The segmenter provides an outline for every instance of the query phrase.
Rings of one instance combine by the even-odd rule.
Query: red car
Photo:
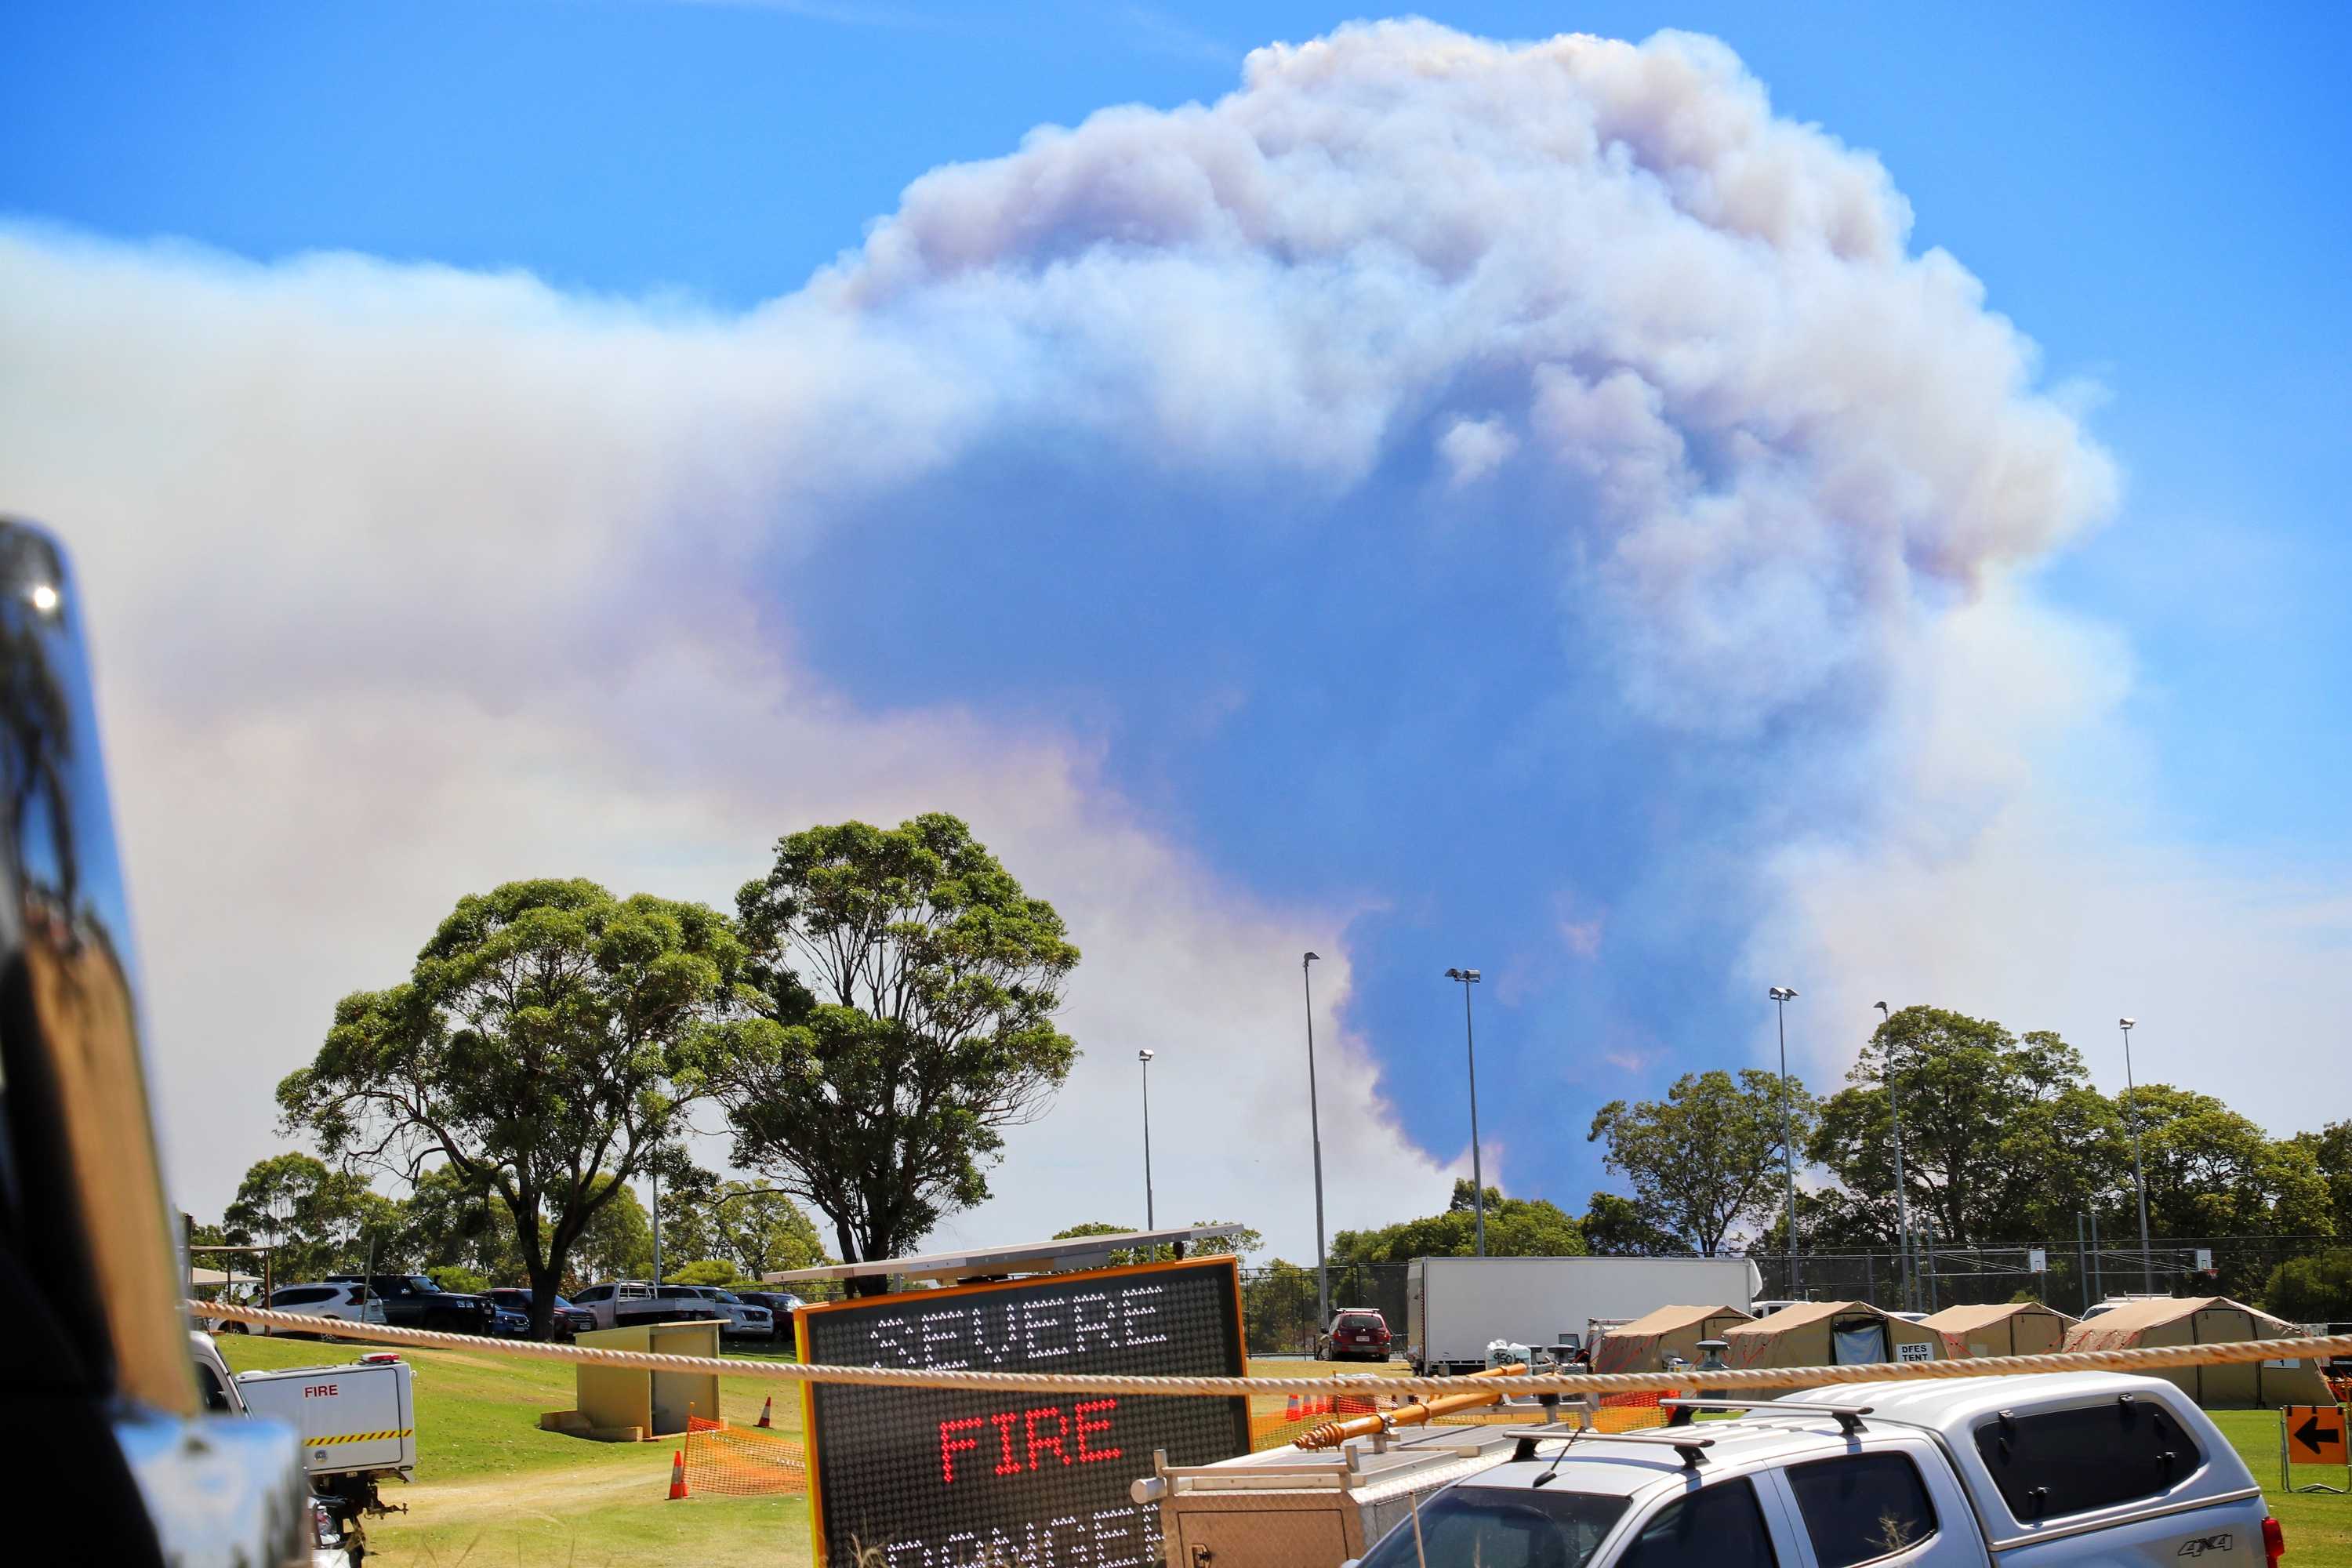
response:
[[[1381,1311],[1368,1309],[1343,1309],[1336,1312],[1330,1325],[1318,1335],[1315,1353],[1317,1360],[1360,1360],[1385,1362],[1391,1355],[1391,1332]]]

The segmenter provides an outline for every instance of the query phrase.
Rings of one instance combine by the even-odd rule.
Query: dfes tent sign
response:
[[[1238,1397],[1060,1395],[822,1384],[805,1392],[813,1518],[819,1560],[836,1568],[953,1568],[998,1561],[1044,1568],[1153,1568],[1162,1560],[1157,1510],[1132,1502],[1128,1489],[1163,1448],[1171,1463],[1199,1466],[1249,1451],[1247,1401]],[[803,1361],[827,1364],[1063,1373],[1240,1375],[1245,1372],[1236,1260],[1222,1257],[906,1293],[807,1307],[796,1314]]]

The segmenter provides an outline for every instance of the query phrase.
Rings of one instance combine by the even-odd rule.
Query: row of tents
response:
[[[1736,1368],[1803,1367],[2020,1355],[2067,1351],[2181,1345],[2290,1337],[2304,1332],[2294,1325],[2223,1297],[2133,1300],[2084,1321],[2032,1302],[1950,1307],[1915,1322],[1861,1301],[1799,1302],[1759,1319],[1731,1306],[1668,1306],[1606,1331],[1593,1351],[1594,1372],[1660,1371],[1673,1356],[1694,1364],[1702,1359],[1700,1341],[1723,1340],[1727,1364]],[[2314,1361],[2306,1359],[2150,1369],[2209,1407],[2257,1407],[2335,1402],[2325,1377]]]

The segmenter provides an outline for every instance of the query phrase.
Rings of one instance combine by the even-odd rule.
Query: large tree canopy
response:
[[[1063,983],[1080,957],[1051,904],[1030,896],[958,818],[934,813],[887,830],[855,822],[795,833],[780,840],[772,870],[738,894],[741,928],[755,957],[749,972],[777,1029],[751,1037],[719,1079],[740,1165],[761,1172],[829,1216],[845,1262],[896,1256],[921,1238],[941,1216],[982,1201],[1004,1129],[1040,1115],[1074,1063],[1076,1044],[1054,1026]]]
[[[1475,1201],[1471,1182],[1457,1178],[1445,1211],[1369,1231],[1343,1230],[1335,1235],[1329,1252],[1331,1264],[1403,1263],[1419,1257],[1471,1256],[1475,1253]],[[1584,1255],[1587,1248],[1577,1220],[1547,1200],[1506,1198],[1498,1188],[1484,1189],[1487,1253],[1490,1257],[1548,1257]]]
[[[2331,1191],[2312,1145],[2298,1140],[2273,1141],[2255,1123],[2211,1096],[2160,1084],[2142,1084],[2136,1095],[2118,1095],[2119,1106],[2135,1100],[2140,1125],[2152,1234],[2181,1237],[2215,1237],[2272,1234],[2328,1235],[2336,1229]]]
[[[2080,1054],[2053,1032],[2012,1035],[2000,1024],[1935,1007],[1911,1006],[1883,1021],[1849,1074],[1850,1086],[1826,1101],[1810,1154],[1835,1176],[1843,1191],[1823,1207],[1833,1231],[1820,1239],[1889,1247],[1895,1239],[1894,1097],[1899,1095],[1906,1183],[1915,1224],[1931,1228],[1938,1246],[1988,1245],[2072,1234],[2075,1213],[2106,1205],[2119,1170],[2128,1176],[2128,1153],[2113,1105],[2089,1087]]]
[[[738,1180],[719,1180],[703,1173],[664,1188],[661,1202],[666,1269],[695,1258],[725,1261],[734,1271],[733,1278],[757,1279],[769,1271],[801,1268],[829,1262],[820,1236],[809,1215],[787,1194]]]
[[[331,1271],[365,1267],[369,1242],[393,1243],[402,1219],[399,1205],[371,1189],[362,1176],[332,1169],[312,1155],[291,1151],[257,1162],[246,1173],[223,1216],[223,1239],[231,1243],[268,1245],[274,1251],[271,1267],[274,1279],[283,1282],[314,1279]]]
[[[428,1159],[441,1159],[465,1189],[494,1194],[512,1217],[516,1247],[534,1293],[534,1331],[542,1337],[568,1254],[620,1184],[653,1166],[685,1163],[676,1146],[683,1102],[701,1092],[712,1064],[767,1025],[740,1023],[735,977],[744,954],[727,918],[706,907],[640,895],[623,900],[586,879],[514,882],[462,900],[418,955],[407,984],[345,997],[316,1059],[281,1081],[277,1094],[288,1127],[308,1131],[331,1158],[396,1170],[415,1182]]]
[[[1669,1233],[1703,1256],[1715,1256],[1737,1226],[1769,1215],[1780,1195],[1785,1124],[1801,1148],[1814,1124],[1819,1108],[1801,1084],[1759,1069],[1743,1069],[1738,1079],[1719,1069],[1677,1079],[1664,1101],[1607,1103],[1594,1114],[1588,1140],[1607,1142],[1606,1165],[1626,1176],[1633,1187],[1634,1216],[1614,1216],[1622,1232],[1625,1218],[1636,1218],[1652,1232]]]

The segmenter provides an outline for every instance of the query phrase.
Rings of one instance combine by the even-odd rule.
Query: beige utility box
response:
[[[612,1368],[582,1363],[576,1370],[576,1412],[555,1412],[541,1420],[542,1426],[609,1440],[665,1436],[686,1432],[689,1415],[719,1420],[719,1380],[715,1373]],[[573,1342],[581,1347],[714,1358],[719,1354],[719,1323],[699,1321],[621,1327],[582,1333]]]
[[[1160,1508],[1166,1568],[1332,1568],[1362,1555],[1390,1530],[1409,1520],[1414,1505],[1441,1488],[1508,1460],[1517,1439],[1503,1431],[1463,1426],[1410,1427],[1381,1436],[1352,1438],[1338,1450],[1311,1452],[1286,1446],[1207,1466],[1175,1467],[1155,1453],[1153,1474],[1135,1481],[1130,1493],[1138,1503]],[[1522,1420],[1544,1419],[1531,1404]]]

